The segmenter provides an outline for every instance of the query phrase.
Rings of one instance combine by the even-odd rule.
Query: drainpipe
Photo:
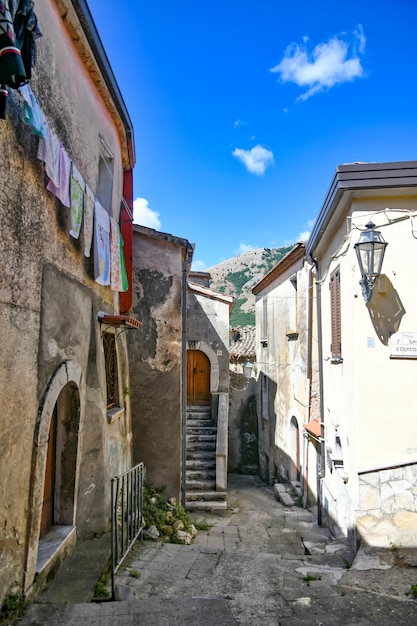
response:
[[[186,502],[186,422],[187,390],[186,386],[187,378],[187,285],[188,269],[191,264],[194,250],[194,246],[190,244],[185,253],[185,259],[183,263],[182,274],[182,337],[181,356],[182,360],[181,387],[181,406],[182,404],[181,427],[182,452],[181,459],[181,502],[184,509]]]
[[[325,468],[324,423],[324,417],[323,370],[322,366],[323,360],[322,331],[321,304],[321,286],[320,267],[318,261],[311,256],[310,257],[316,268],[316,297],[317,305],[316,309],[317,313],[318,354],[319,368],[319,383],[320,405],[320,423],[321,427],[320,446],[320,463],[317,468],[317,520],[319,525],[322,526],[322,481],[324,477]]]
[[[307,388],[306,392],[307,398],[306,404],[307,408],[307,422],[310,422],[311,416],[312,382],[312,335],[313,299],[313,283],[312,268],[310,265],[308,275],[308,287],[307,302],[307,369],[306,373],[307,383]],[[308,454],[309,440],[308,436],[304,432],[303,445],[304,478],[303,491],[303,505],[306,509],[308,502]]]

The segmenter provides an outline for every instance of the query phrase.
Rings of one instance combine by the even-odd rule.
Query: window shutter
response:
[[[338,269],[331,274],[329,287],[330,287],[331,318],[331,353],[333,359],[341,359],[341,317],[340,294],[340,270]]]

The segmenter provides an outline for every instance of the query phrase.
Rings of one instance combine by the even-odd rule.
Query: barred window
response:
[[[116,406],[119,406],[119,396],[118,371],[116,341],[116,337],[115,333],[109,332],[103,332],[103,343],[105,363],[107,397],[107,409],[110,409]]]

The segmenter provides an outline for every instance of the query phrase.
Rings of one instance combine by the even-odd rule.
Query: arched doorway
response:
[[[207,356],[202,352],[198,350],[187,350],[187,405],[198,406],[209,406],[211,401],[210,384],[210,362]]]
[[[299,481],[301,476],[301,470],[300,447],[300,434],[299,427],[297,419],[293,416],[291,419],[290,429],[291,439],[291,474],[290,478],[294,481]]]
[[[76,538],[75,525],[77,502],[77,489],[79,466],[79,441],[81,410],[82,373],[78,364],[72,361],[66,361],[56,371],[49,383],[40,408],[34,439],[33,462],[34,467],[29,506],[30,513],[29,522],[30,543],[27,555],[27,563],[25,581],[26,591],[33,583],[36,573],[55,566],[61,549],[70,542],[75,543]],[[48,541],[49,531],[54,534],[55,541]]]

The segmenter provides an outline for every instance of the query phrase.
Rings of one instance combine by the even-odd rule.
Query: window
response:
[[[111,214],[112,201],[113,185],[114,156],[110,149],[102,137],[100,136],[99,172],[98,178],[97,191],[96,195],[98,200],[106,211]]]
[[[118,368],[117,359],[116,336],[114,332],[103,332],[103,344],[105,364],[107,401],[107,410],[120,406],[119,399]]]
[[[339,268],[331,274],[329,287],[330,291],[331,317],[331,357],[333,362],[339,362],[342,360],[341,343],[341,317],[340,294],[340,270]]]

